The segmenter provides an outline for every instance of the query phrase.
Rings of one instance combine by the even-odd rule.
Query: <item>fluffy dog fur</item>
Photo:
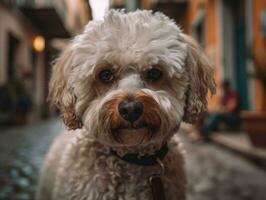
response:
[[[109,150],[114,150],[120,155],[131,153],[142,155],[152,154],[167,142],[169,151],[163,162],[167,171],[162,178],[168,200],[181,200],[185,199],[186,180],[183,165],[183,158],[178,147],[178,142],[175,135],[182,120],[191,123],[196,121],[200,115],[207,110],[207,92],[215,93],[215,85],[213,79],[213,70],[203,52],[191,38],[183,33],[175,23],[164,15],[158,12],[154,14],[150,11],[138,11],[126,14],[122,11],[111,10],[102,21],[93,21],[88,24],[82,34],[75,37],[69,48],[64,51],[54,66],[50,83],[50,98],[61,110],[63,120],[70,130],[66,133],[62,134],[56,139],[47,156],[43,167],[37,196],[37,200],[64,200],[68,199],[109,200],[132,200],[136,199],[151,200],[152,198],[148,179],[151,175],[160,171],[160,167],[156,165],[149,167],[130,164],[111,154]],[[118,104],[128,98],[134,98],[143,104],[144,110],[142,116],[134,124],[130,124],[119,115]],[[155,81],[149,81],[145,79],[145,72],[153,68],[160,70],[163,77]],[[99,73],[106,69],[112,70],[113,80],[108,84],[99,79]]]

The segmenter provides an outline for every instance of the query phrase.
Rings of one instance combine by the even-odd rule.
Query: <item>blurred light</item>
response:
[[[107,11],[109,7],[109,2],[110,4],[109,0],[88,0],[90,4],[92,10],[93,20],[98,20],[103,19],[104,16],[106,11]]]
[[[44,37],[40,36],[36,36],[33,41],[33,47],[37,52],[41,52],[44,51],[45,47],[45,41]]]

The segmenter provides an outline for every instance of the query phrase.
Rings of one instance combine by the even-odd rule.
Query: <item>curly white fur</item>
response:
[[[50,98],[60,109],[65,123],[71,129],[81,129],[60,135],[51,148],[43,167],[37,199],[42,200],[78,199],[99,200],[135,199],[152,200],[151,191],[148,182],[149,176],[159,171],[158,166],[145,167],[126,163],[110,153],[110,150],[114,150],[120,155],[131,153],[136,153],[140,155],[152,154],[167,142],[170,150],[163,162],[166,168],[166,174],[162,177],[168,200],[185,199],[185,187],[186,183],[182,156],[178,147],[178,142],[174,135],[182,120],[193,123],[207,108],[207,92],[215,93],[215,86],[212,75],[213,71],[206,57],[194,41],[183,33],[174,22],[164,15],[158,12],[154,14],[150,11],[138,11],[126,14],[122,11],[111,10],[106,16],[104,20],[90,22],[81,35],[75,37],[70,46],[57,61],[54,67],[50,84]],[[142,141],[136,144],[124,143],[114,137],[114,131],[129,124],[119,117],[116,104],[129,96],[136,98],[144,104],[144,113],[139,121],[146,124],[156,126],[156,133],[151,134],[151,130],[144,131]],[[155,67],[163,73],[163,78],[157,83],[151,83],[146,81],[143,74],[148,70]],[[115,80],[110,84],[102,84],[98,76],[103,69],[110,69],[114,72]]]

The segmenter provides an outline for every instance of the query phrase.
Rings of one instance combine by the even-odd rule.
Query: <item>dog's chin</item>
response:
[[[138,128],[119,128],[114,131],[113,130],[113,135],[116,141],[120,143],[120,144],[132,146],[135,145],[144,144],[148,143],[151,139],[154,133],[154,131],[147,127],[142,127]]]

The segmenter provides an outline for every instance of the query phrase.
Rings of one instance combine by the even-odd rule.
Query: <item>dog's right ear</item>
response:
[[[73,93],[72,89],[69,85],[68,82],[69,78],[72,68],[73,55],[73,51],[70,47],[63,51],[63,52],[58,59],[56,59],[53,65],[52,73],[51,78],[49,84],[49,100],[59,108],[64,122],[69,129],[77,129],[82,127],[82,125],[81,120],[77,116],[75,112],[75,109],[76,97]]]

